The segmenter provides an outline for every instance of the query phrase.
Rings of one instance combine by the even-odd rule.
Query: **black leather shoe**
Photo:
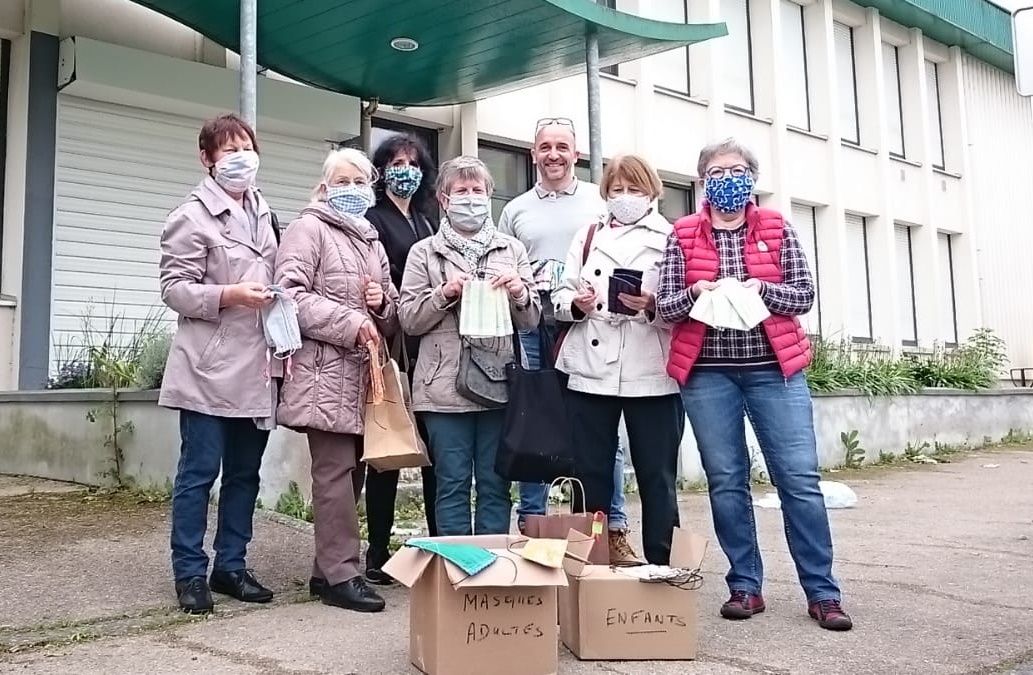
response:
[[[214,605],[208,584],[203,576],[198,576],[175,582],[175,588],[179,604],[183,612],[190,614],[205,614],[212,611]]]
[[[381,567],[390,559],[390,550],[371,547],[367,550],[366,557],[366,564],[365,577],[366,581],[372,584],[385,586],[391,585],[396,582],[392,577],[382,571]]]
[[[228,595],[242,602],[257,603],[266,603],[271,601],[273,597],[273,592],[259,583],[251,571],[246,569],[232,572],[220,571],[213,571],[210,580],[211,590],[217,593]]]
[[[311,596],[320,597],[325,591],[328,585],[326,579],[313,576],[309,580],[309,591]]]
[[[321,600],[324,604],[360,612],[381,612],[385,607],[385,600],[366,584],[362,577],[356,577],[344,582],[326,587],[321,596]]]

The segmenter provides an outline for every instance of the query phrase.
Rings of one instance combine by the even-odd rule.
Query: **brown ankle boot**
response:
[[[640,559],[628,540],[628,535],[627,531],[621,530],[609,530],[609,556],[611,565],[639,565],[644,564],[644,560]]]

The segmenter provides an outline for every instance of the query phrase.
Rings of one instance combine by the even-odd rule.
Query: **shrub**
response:
[[[164,332],[149,337],[143,344],[139,355],[135,382],[136,386],[142,389],[160,389],[167,360],[172,342],[172,334]]]
[[[142,375],[151,383],[157,373],[159,384],[164,363],[158,368],[163,340],[167,338],[160,311],[155,309],[143,320],[127,320],[124,311],[119,311],[113,300],[108,307],[107,319],[94,319],[92,304],[80,317],[81,333],[58,347],[58,371],[48,382],[47,389],[92,388],[126,388],[136,385],[141,378],[141,360],[146,350],[148,359],[147,372]]]
[[[1005,342],[990,329],[983,328],[976,331],[964,344],[950,352],[939,346],[928,356],[910,354],[897,358],[886,352],[873,349],[859,349],[847,340],[833,341],[819,338],[812,341],[813,361],[806,372],[811,390],[824,392],[848,390],[857,390],[868,395],[898,395],[912,393],[922,388],[954,388],[972,390],[991,388],[996,385],[1007,358]]]

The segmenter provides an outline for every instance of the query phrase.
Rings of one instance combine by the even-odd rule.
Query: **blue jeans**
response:
[[[746,443],[744,413],[750,417],[773,484],[781,501],[787,543],[808,603],[840,598],[840,589],[832,574],[833,552],[829,522],[820,485],[810,392],[803,372],[786,379],[777,366],[755,367],[695,367],[682,391],[683,404],[695,435],[707,481],[716,534],[731,567],[725,579],[730,590],[760,595],[763,582],[763,565],[758,545],[750,488],[750,458]]]
[[[252,538],[254,509],[259,490],[259,472],[269,433],[258,429],[250,418],[223,418],[185,410],[180,412],[181,452],[173,488],[170,544],[175,581],[207,575],[209,559],[203,548],[211,489],[222,469],[222,473],[214,547],[215,557],[213,570],[236,572],[246,567],[246,549]]]
[[[498,475],[494,470],[497,451],[500,444],[505,413],[502,409],[463,413],[422,413],[430,443],[437,486],[435,508],[438,536],[458,536],[474,534],[508,534],[510,530],[511,484]],[[476,480],[476,505],[473,525],[471,528],[471,482]]]
[[[625,510],[626,498],[624,491],[624,472],[625,460],[623,450],[618,442],[618,449],[614,470],[614,490],[608,516],[608,527],[612,530],[626,530],[628,526],[628,518]],[[546,513],[549,485],[540,483],[530,483],[522,482],[518,484],[520,500],[516,510],[519,523],[527,515],[540,515]],[[536,330],[520,333],[521,345],[525,354],[527,369],[537,369],[541,367],[539,334]]]

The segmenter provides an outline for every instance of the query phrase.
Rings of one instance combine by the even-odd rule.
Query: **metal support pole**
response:
[[[601,111],[598,38],[595,27],[590,25],[586,34],[586,45],[587,91],[589,135],[590,173],[592,182],[599,183],[602,176],[602,164]]]
[[[370,147],[371,143],[372,127],[372,118],[379,106],[379,102],[377,98],[372,98],[364,107],[360,100],[361,111],[360,120],[360,147],[364,152],[371,153],[373,149]]]
[[[240,6],[240,77],[239,104],[241,116],[254,128],[257,123],[257,6],[257,0],[239,0]]]

